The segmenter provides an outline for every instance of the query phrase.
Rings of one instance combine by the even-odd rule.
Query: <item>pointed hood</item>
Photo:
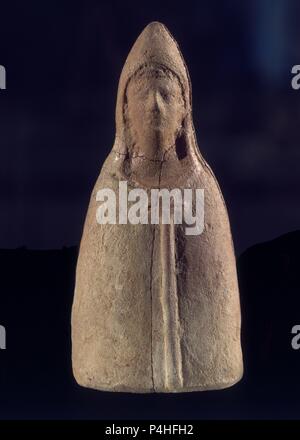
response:
[[[92,193],[83,231],[77,264],[75,290],[72,311],[72,365],[75,378],[80,385],[104,391],[145,393],[152,392],[186,392],[225,388],[237,382],[243,374],[243,364],[240,337],[241,322],[238,283],[229,221],[222,195],[214,175],[198,151],[192,120],[189,76],[182,57],[174,40],[164,26],[158,23],[151,23],[138,38],[127,59],[120,78],[117,107],[117,131],[114,149],[106,158]],[[128,81],[137,70],[147,63],[160,65],[173,71],[179,79],[186,102],[186,113],[180,112],[181,128],[176,133],[175,144],[168,149],[162,160],[153,160],[129,154],[126,130],[129,124],[123,114]],[[170,214],[170,222],[151,220],[152,203],[150,191],[158,189],[205,190],[205,195],[199,211],[197,195],[192,197],[192,216],[204,213],[202,234],[194,235],[186,234],[186,201],[185,194],[180,202],[184,210],[184,221],[178,222]],[[146,200],[138,195],[142,203],[147,202],[148,218],[146,222],[132,222],[127,211],[121,205],[129,207],[129,191],[134,188],[146,190]],[[110,198],[111,192],[115,197],[115,209],[119,212],[118,221],[98,222],[97,215],[102,196]],[[120,188],[121,180],[128,184],[125,194]],[[143,105],[137,108],[143,116]],[[127,217],[121,221],[120,212]]]
[[[182,55],[178,46],[171,34],[165,26],[158,22],[152,22],[146,26],[135,42],[127,58],[122,70],[119,82],[117,98],[116,113],[116,136],[114,146],[114,150],[122,153],[127,153],[127,148],[125,140],[125,133],[124,108],[126,93],[126,89],[130,79],[138,70],[144,66],[161,66],[166,68],[173,72],[178,78],[181,85],[186,106],[186,130],[192,135],[195,144],[194,131],[191,113],[192,109],[191,84],[188,71]]]

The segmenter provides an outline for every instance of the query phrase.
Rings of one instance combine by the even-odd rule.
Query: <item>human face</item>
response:
[[[174,145],[177,134],[182,124],[185,108],[181,88],[178,80],[173,74],[171,78],[159,70],[154,69],[141,75],[135,77],[129,82],[127,90],[127,106],[126,115],[131,135],[137,154],[152,158],[156,158],[161,157],[165,150]]]

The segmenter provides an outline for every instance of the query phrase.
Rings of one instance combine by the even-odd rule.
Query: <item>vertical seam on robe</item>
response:
[[[152,283],[153,275],[152,277],[153,265],[154,248],[155,238],[155,230],[156,232],[155,226],[153,230],[152,241],[151,257],[150,266],[150,304],[151,302],[150,308],[151,312],[150,313],[150,330],[151,360],[151,371],[152,385],[154,392],[155,390],[154,380],[153,363],[153,324],[152,319],[153,321],[152,312],[153,314],[152,294]]]

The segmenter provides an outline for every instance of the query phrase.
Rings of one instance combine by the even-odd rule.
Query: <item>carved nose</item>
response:
[[[154,92],[150,94],[149,101],[149,109],[152,113],[157,114],[161,113],[162,109],[162,106],[161,97],[159,93],[154,91]]]

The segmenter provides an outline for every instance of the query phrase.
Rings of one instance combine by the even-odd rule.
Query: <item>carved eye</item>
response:
[[[165,90],[163,90],[160,92],[162,99],[163,97],[164,101],[169,102],[170,98],[170,97],[169,93]]]

